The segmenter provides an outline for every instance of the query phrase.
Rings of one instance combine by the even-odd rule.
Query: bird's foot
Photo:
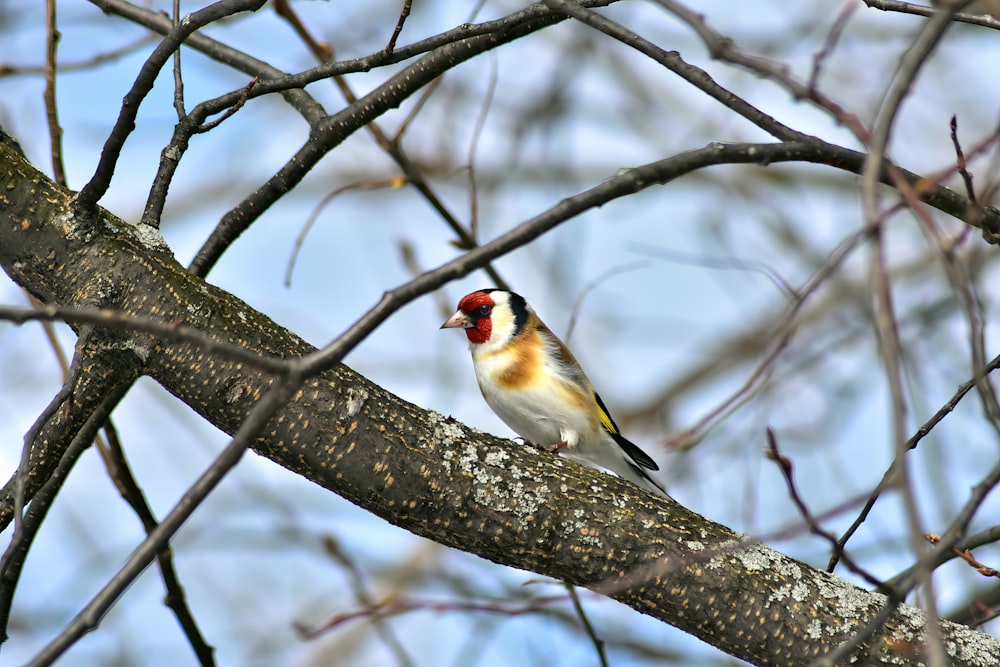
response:
[[[549,447],[549,451],[555,452],[568,446],[568,442],[564,440],[554,444]]]

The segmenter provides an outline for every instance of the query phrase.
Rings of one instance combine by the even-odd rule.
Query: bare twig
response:
[[[251,93],[259,79],[254,78],[235,95],[231,105],[227,108],[214,120],[206,122],[206,118],[214,108],[211,104],[200,103],[188,114],[182,116],[176,125],[170,141],[162,151],[156,174],[153,179],[140,222],[155,229],[159,229],[168,191],[181,159],[189,147],[190,140],[193,135],[210,131],[239,111],[250,98]]]
[[[498,80],[498,73],[497,58],[490,58],[490,72],[483,101],[473,129],[467,157],[468,165],[470,202],[469,232],[474,244],[479,239],[479,216],[478,183],[476,176],[476,160],[479,143],[489,113],[491,108]]]
[[[171,549],[167,545],[156,554],[156,560],[166,592],[164,604],[172,610],[201,667],[209,667],[215,664],[213,649],[205,640],[187,603],[185,594],[174,566]],[[155,516],[133,474],[118,437],[117,431],[109,419],[103,429],[108,445],[102,454],[108,473],[122,497],[135,512],[147,534],[151,533],[158,525]]]
[[[181,66],[181,53],[180,49],[176,49],[173,54],[173,68],[174,88],[173,101],[178,119],[183,119],[186,114],[184,99],[184,87]],[[180,21],[180,0],[173,0],[172,19],[175,29]]]
[[[1000,367],[1000,356],[996,356],[980,373],[976,373],[973,378],[962,384],[953,396],[926,422],[906,441],[904,451],[909,451],[917,447],[921,440],[927,435],[949,414],[954,410],[965,395],[978,384],[979,377],[992,372]],[[866,519],[880,495],[884,490],[895,484],[894,473],[896,466],[895,460],[884,473],[882,478],[869,497],[858,516],[837,542],[838,548],[834,550],[827,568],[827,572],[833,572],[839,560],[839,556],[846,544]]]
[[[67,378],[57,393],[47,405],[28,431],[25,436],[19,463],[14,475],[15,486],[14,497],[14,534],[12,538],[12,543],[19,538],[18,533],[22,531],[22,520],[26,503],[25,480],[29,470],[32,444],[35,440],[38,432],[48,420],[61,410],[65,410],[67,403],[71,401],[73,383],[71,378]],[[5,579],[4,566],[0,564],[0,580]]]
[[[68,626],[28,663],[29,667],[41,667],[51,665],[84,635],[96,628],[100,620],[128,587],[166,546],[169,540],[224,477],[239,461],[246,449],[273,414],[285,404],[299,384],[301,376],[291,371],[287,376],[276,381],[255,406],[225,449],[189,489],[158,526],[151,531],[122,567],[71,622]]]
[[[922,530],[916,500],[910,478],[906,453],[906,399],[902,385],[901,345],[896,327],[891,288],[885,266],[883,239],[880,228],[871,245],[871,273],[874,283],[876,306],[876,330],[885,366],[892,407],[892,441],[904,506],[910,529],[909,536],[913,554],[920,554]],[[871,225],[883,220],[876,201],[877,174],[881,173],[895,120],[905,98],[927,59],[948,27],[956,7],[937,11],[924,26],[904,55],[884,97],[882,106],[872,126],[870,148],[862,175],[862,202],[866,224]],[[928,659],[932,667],[943,667],[946,659],[939,628],[933,584],[929,568],[922,565],[915,572],[926,593],[925,608],[928,615]]]
[[[615,276],[645,268],[649,266],[649,262],[641,261],[609,269],[584,285],[580,290],[573,304],[563,340],[568,344],[572,337],[586,297],[594,290]]]
[[[777,269],[764,262],[742,258],[737,256],[709,256],[701,254],[691,254],[646,243],[634,242],[627,246],[633,251],[640,254],[667,262],[683,265],[723,270],[758,273],[767,278],[789,301],[793,301],[801,297],[800,291],[795,288],[789,281],[785,279]]]
[[[1000,464],[996,464],[972,489],[967,500],[932,551],[926,553],[912,566],[887,582],[889,588],[903,594],[922,581],[922,572],[928,571],[944,560],[948,560],[952,554],[951,549],[957,545],[966,534],[969,524],[987,497],[1000,483]],[[948,554],[947,559],[943,554]]]
[[[401,32],[406,19],[409,15],[411,10],[412,0],[404,0],[402,8],[393,32],[385,48],[385,52],[387,55],[391,55],[395,48],[397,40]]]
[[[90,70],[107,63],[116,61],[128,56],[156,40],[156,36],[147,34],[139,37],[121,46],[105,52],[98,53],[90,57],[74,61],[63,61],[57,63],[56,72],[61,73]],[[48,66],[48,62],[41,65],[30,65],[6,64],[0,63],[0,77],[5,77],[23,75],[38,75],[45,76]]]
[[[250,92],[258,82],[258,78],[253,78],[242,88],[242,94],[233,105],[227,109],[215,119],[209,122],[205,122],[197,125],[193,130],[194,133],[204,133],[210,131],[235,114],[244,106],[249,99]]]
[[[986,623],[1000,617],[1000,609],[991,609],[980,604],[977,604],[977,608],[984,614],[975,621],[969,624],[969,627],[973,629],[977,629]]]
[[[57,465],[48,479],[34,496],[23,518],[19,520],[12,537],[0,561],[0,643],[7,638],[7,629],[14,595],[29,548],[56,496],[82,452],[90,445],[101,426],[130,387],[130,383],[111,391],[93,411],[62,454]],[[58,397],[49,405],[60,406],[62,401]],[[21,479],[22,467],[15,473]],[[67,394],[69,385],[63,386]],[[44,414],[39,419],[39,425]]]
[[[544,0],[545,4],[619,41],[652,59],[700,90],[776,138],[786,141],[804,140],[808,137],[779,122],[756,107],[715,82],[707,72],[684,61],[677,52],[669,52],[643,38],[621,25],[590,9],[570,0]],[[667,4],[667,0],[662,0],[661,4]]]
[[[957,134],[957,117],[953,114],[950,121],[951,138],[956,155],[956,170],[962,178],[966,188],[967,195],[974,206],[978,206],[978,204],[973,183],[973,179],[967,168],[966,160],[959,140]]]
[[[985,565],[980,562],[974,557],[969,549],[960,549],[956,547],[952,547],[951,552],[958,558],[964,561],[974,569],[981,575],[987,577],[1000,577],[1000,571]],[[924,536],[930,544],[936,544],[940,542],[940,536],[935,534],[928,534]]]
[[[719,33],[708,25],[702,15],[673,0],[654,0],[690,26],[702,39],[712,57],[736,65],[774,82],[786,89],[796,99],[802,99],[810,101],[850,129],[857,136],[862,139],[867,136],[867,131],[856,115],[848,111],[841,105],[817,89],[814,78],[804,84],[795,79],[784,65],[779,65],[766,58],[745,53],[739,50],[732,39]]]
[[[56,97],[57,45],[60,38],[56,18],[56,0],[46,0],[45,4],[46,18],[46,47],[45,70],[45,84],[44,99],[50,139],[50,153],[53,171],[53,180],[60,185],[66,186],[67,184],[62,152],[62,129],[59,121]]]
[[[818,95],[817,90],[822,71],[823,65],[833,52],[843,33],[848,23],[858,7],[855,2],[846,2],[842,6],[828,33],[821,50],[814,55],[812,69],[807,86],[813,96]]]
[[[347,184],[336,189],[324,196],[315,206],[296,237],[286,267],[284,282],[285,287],[291,287],[292,276],[299,254],[303,247],[306,238],[318,219],[320,215],[335,198],[346,192],[384,188],[394,188],[399,187],[405,183],[405,178],[388,179]]]
[[[286,362],[280,359],[261,356],[249,350],[209,338],[199,330],[179,322],[168,322],[145,317],[135,317],[119,311],[105,309],[65,307],[45,305],[35,309],[30,309],[0,306],[0,319],[20,324],[29,321],[64,321],[70,323],[103,326],[153,334],[165,340],[173,340],[193,344],[207,351],[223,355],[263,370],[282,372],[286,369]]]
[[[569,594],[574,610],[581,622],[587,635],[594,647],[601,667],[608,667],[609,664],[607,658],[604,640],[598,636],[586,613],[581,601],[577,590],[572,584],[564,583],[564,585]]]
[[[380,605],[369,591],[361,570],[351,557],[341,548],[339,543],[332,535],[327,535],[322,538],[323,549],[346,570],[354,596],[358,603],[366,609],[375,609]],[[376,631],[401,667],[413,667],[414,663],[400,640],[389,624],[385,622],[382,614],[373,613],[371,617]],[[299,625],[298,631],[305,636],[313,632]]]
[[[812,514],[799,492],[794,480],[792,463],[789,458],[780,453],[776,436],[769,426],[766,431],[768,445],[767,458],[776,462],[785,480],[790,497],[808,527],[810,533],[819,536],[830,544],[836,552],[838,548],[836,536],[822,527]],[[841,550],[840,555],[847,567],[853,572],[875,587],[880,587],[884,584],[881,580],[862,568]]]
[[[926,5],[896,0],[863,0],[868,7],[882,11],[902,13],[927,17],[933,16],[936,9]],[[1000,29],[1000,20],[991,16],[966,12],[956,12],[950,20],[997,29]]]
[[[524,604],[517,606],[495,602],[472,602],[457,600],[427,600],[393,597],[359,609],[339,614],[325,622],[321,626],[313,628],[297,625],[296,630],[303,638],[313,638],[327,631],[351,621],[368,618],[382,618],[422,611],[433,611],[439,613],[457,612],[455,613],[473,612],[506,616],[518,616],[537,613],[547,606],[565,602],[566,596],[561,595],[535,598]]]
[[[296,83],[289,81],[290,75],[248,54],[210,38],[197,31],[185,39],[184,46],[197,51],[217,62],[228,66],[251,77],[257,77],[263,80],[275,80],[288,81],[288,85],[278,85],[268,92],[280,92],[286,102],[310,124],[314,123],[326,116],[326,112],[303,88],[305,82],[298,82],[303,76],[311,82],[325,77],[320,73],[311,71],[292,78]],[[89,0],[93,4],[106,13],[117,15],[161,35],[168,35],[175,28],[171,18],[162,12],[152,10],[126,0]],[[240,94],[238,89],[227,102],[220,103],[214,114],[234,105]]]
[[[679,433],[672,435],[666,444],[673,449],[689,449],[695,446],[712,426],[745,402],[766,378],[771,369],[788,346],[796,331],[795,322],[808,299],[871,234],[872,229],[864,229],[852,235],[838,246],[815,274],[800,288],[793,291],[795,298],[775,328],[772,342],[762,359],[740,387],[690,427]]]

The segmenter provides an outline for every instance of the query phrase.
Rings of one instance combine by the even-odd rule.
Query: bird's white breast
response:
[[[536,445],[549,446],[565,441],[572,446],[583,440],[590,440],[594,438],[596,425],[592,411],[587,410],[589,397],[584,389],[564,378],[549,357],[536,348],[538,358],[527,355],[524,349],[511,347],[498,350],[473,350],[474,366],[481,391],[490,408],[517,434]],[[530,373],[518,373],[517,368],[527,365],[536,369]]]

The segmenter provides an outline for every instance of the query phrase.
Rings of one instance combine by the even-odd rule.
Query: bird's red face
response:
[[[474,344],[480,344],[489,340],[492,333],[492,326],[491,313],[496,304],[487,291],[475,291],[462,298],[458,305],[458,311],[442,325],[442,328],[464,328],[469,341]]]

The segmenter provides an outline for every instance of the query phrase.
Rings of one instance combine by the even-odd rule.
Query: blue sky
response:
[[[702,172],[589,212],[495,263],[559,335],[579,308],[571,345],[625,430],[661,463],[672,496],[738,531],[765,536],[799,522],[776,468],[762,457],[765,426],[776,429],[809,504],[819,513],[874,486],[892,455],[887,395],[866,313],[867,254],[857,253],[814,298],[834,305],[806,321],[765,388],[686,453],[662,446],[671,434],[694,425],[745,381],[754,366],[739,352],[729,367],[651,411],[638,410],[708,360],[729,357],[726,342],[778,318],[789,303],[768,272],[798,288],[862,222],[856,178],[823,167],[725,167]],[[403,139],[407,151],[427,163],[435,186],[462,221],[471,217],[466,154],[493,71],[498,82],[478,149],[480,238],[489,239],[622,169],[717,141],[767,141],[769,137],[642,57],[600,38],[577,70],[565,62],[584,29],[570,23],[468,63],[449,75]],[[323,553],[319,537],[332,533],[360,565],[376,594],[448,599],[450,577],[466,578],[497,596],[558,594],[556,586],[414,537],[251,454],[194,516],[174,541],[177,563],[193,608],[222,665],[321,664],[323,655],[352,653],[359,665],[388,659],[368,624],[357,623],[310,643],[295,638],[292,622],[313,624],[355,605],[342,570]],[[319,347],[332,340],[389,289],[411,278],[400,248],[408,246],[420,267],[432,268],[458,256],[448,229],[411,188],[351,191],[334,198],[317,217],[286,288],[283,277],[298,233],[325,194],[348,183],[394,177],[398,171],[363,132],[318,164],[295,193],[276,204],[235,243],[208,278]],[[80,461],[31,553],[18,594],[5,660],[23,662],[75,614],[143,537],[138,522],[120,502],[94,450]],[[278,100],[257,100],[208,135],[195,137],[171,190],[161,230],[180,262],[187,263],[221,215],[269,177],[305,141],[306,126]],[[462,335],[437,329],[459,296],[489,283],[481,272],[404,307],[347,357],[350,366],[403,398],[498,435],[511,435],[480,398]],[[1000,53],[989,30],[965,26],[954,30],[925,69],[899,119],[889,151],[899,163],[919,173],[948,167],[954,159],[946,123],[954,113],[969,146],[996,126]],[[954,298],[941,271],[916,271],[935,257],[912,217],[896,216],[887,232],[900,312],[913,315],[900,326],[908,354],[909,429],[921,424],[970,374],[961,314],[921,320],[924,306]],[[150,381],[142,381],[114,415],[129,458],[157,514],[162,516],[228,440]],[[391,622],[418,664],[462,659],[465,635],[482,633],[482,665],[521,663],[593,664],[592,650],[555,617],[516,617],[487,627],[473,615],[420,612]],[[820,80],[829,94],[868,123],[900,57],[923,20],[858,6]],[[996,435],[984,426],[973,396],[920,449],[913,468],[926,528],[937,533],[997,455]],[[160,601],[162,584],[150,570],[62,664],[185,664],[191,653]],[[823,113],[764,80],[711,59],[691,32],[652,4],[625,3],[607,13],[694,63],[786,125],[856,149],[858,142]],[[700,3],[712,26],[806,78],[840,2],[758,2]],[[152,44],[97,68],[60,73],[58,89],[68,179],[74,188],[88,180],[125,92]],[[12,473],[24,434],[60,384],[60,372],[36,325],[0,327],[0,473]],[[129,221],[139,219],[158,158],[176,120],[168,71],[145,103],[103,206]],[[299,2],[295,8],[345,59],[379,49],[399,3]],[[50,172],[40,76],[0,77],[0,123],[17,137],[36,166]],[[310,55],[269,8],[207,32],[289,71],[313,66]],[[140,38],[143,32],[82,3],[60,6],[61,62],[79,61]],[[898,498],[888,497],[856,539],[859,557],[880,577],[896,573],[910,558]],[[719,652],[610,601],[586,597],[587,607],[610,638],[657,637],[698,660]],[[16,1],[0,38],[0,64],[37,67],[45,55],[40,3]],[[246,77],[184,51],[187,106],[246,84]],[[554,128],[530,124],[517,145],[510,130],[525,119],[526,103],[548,88],[561,66],[570,70],[564,121]],[[439,2],[431,10],[416,3],[400,42],[411,42],[469,20],[465,3]],[[941,574],[940,605],[945,611],[967,596],[976,578],[954,564]],[[980,284],[987,320],[995,311],[995,273],[975,234],[966,261],[984,263]],[[821,568],[827,553],[821,541],[801,535],[772,545]],[[343,106],[332,85],[321,81],[308,89],[331,112]],[[998,179],[993,153],[974,162],[978,185]],[[0,275],[0,303],[26,304],[24,295]],[[647,664],[639,653],[612,646],[613,665]],[[384,81],[386,71],[350,78],[359,93]],[[521,5],[491,1],[476,20],[503,15]],[[412,107],[410,102],[379,121],[395,129]],[[973,527],[990,526],[998,506],[991,501]],[[832,517],[829,528],[842,531],[854,515]],[[987,329],[987,354],[996,353],[996,337]],[[957,234],[958,225],[938,216],[944,230]],[[74,337],[61,329],[64,347],[71,351]]]

